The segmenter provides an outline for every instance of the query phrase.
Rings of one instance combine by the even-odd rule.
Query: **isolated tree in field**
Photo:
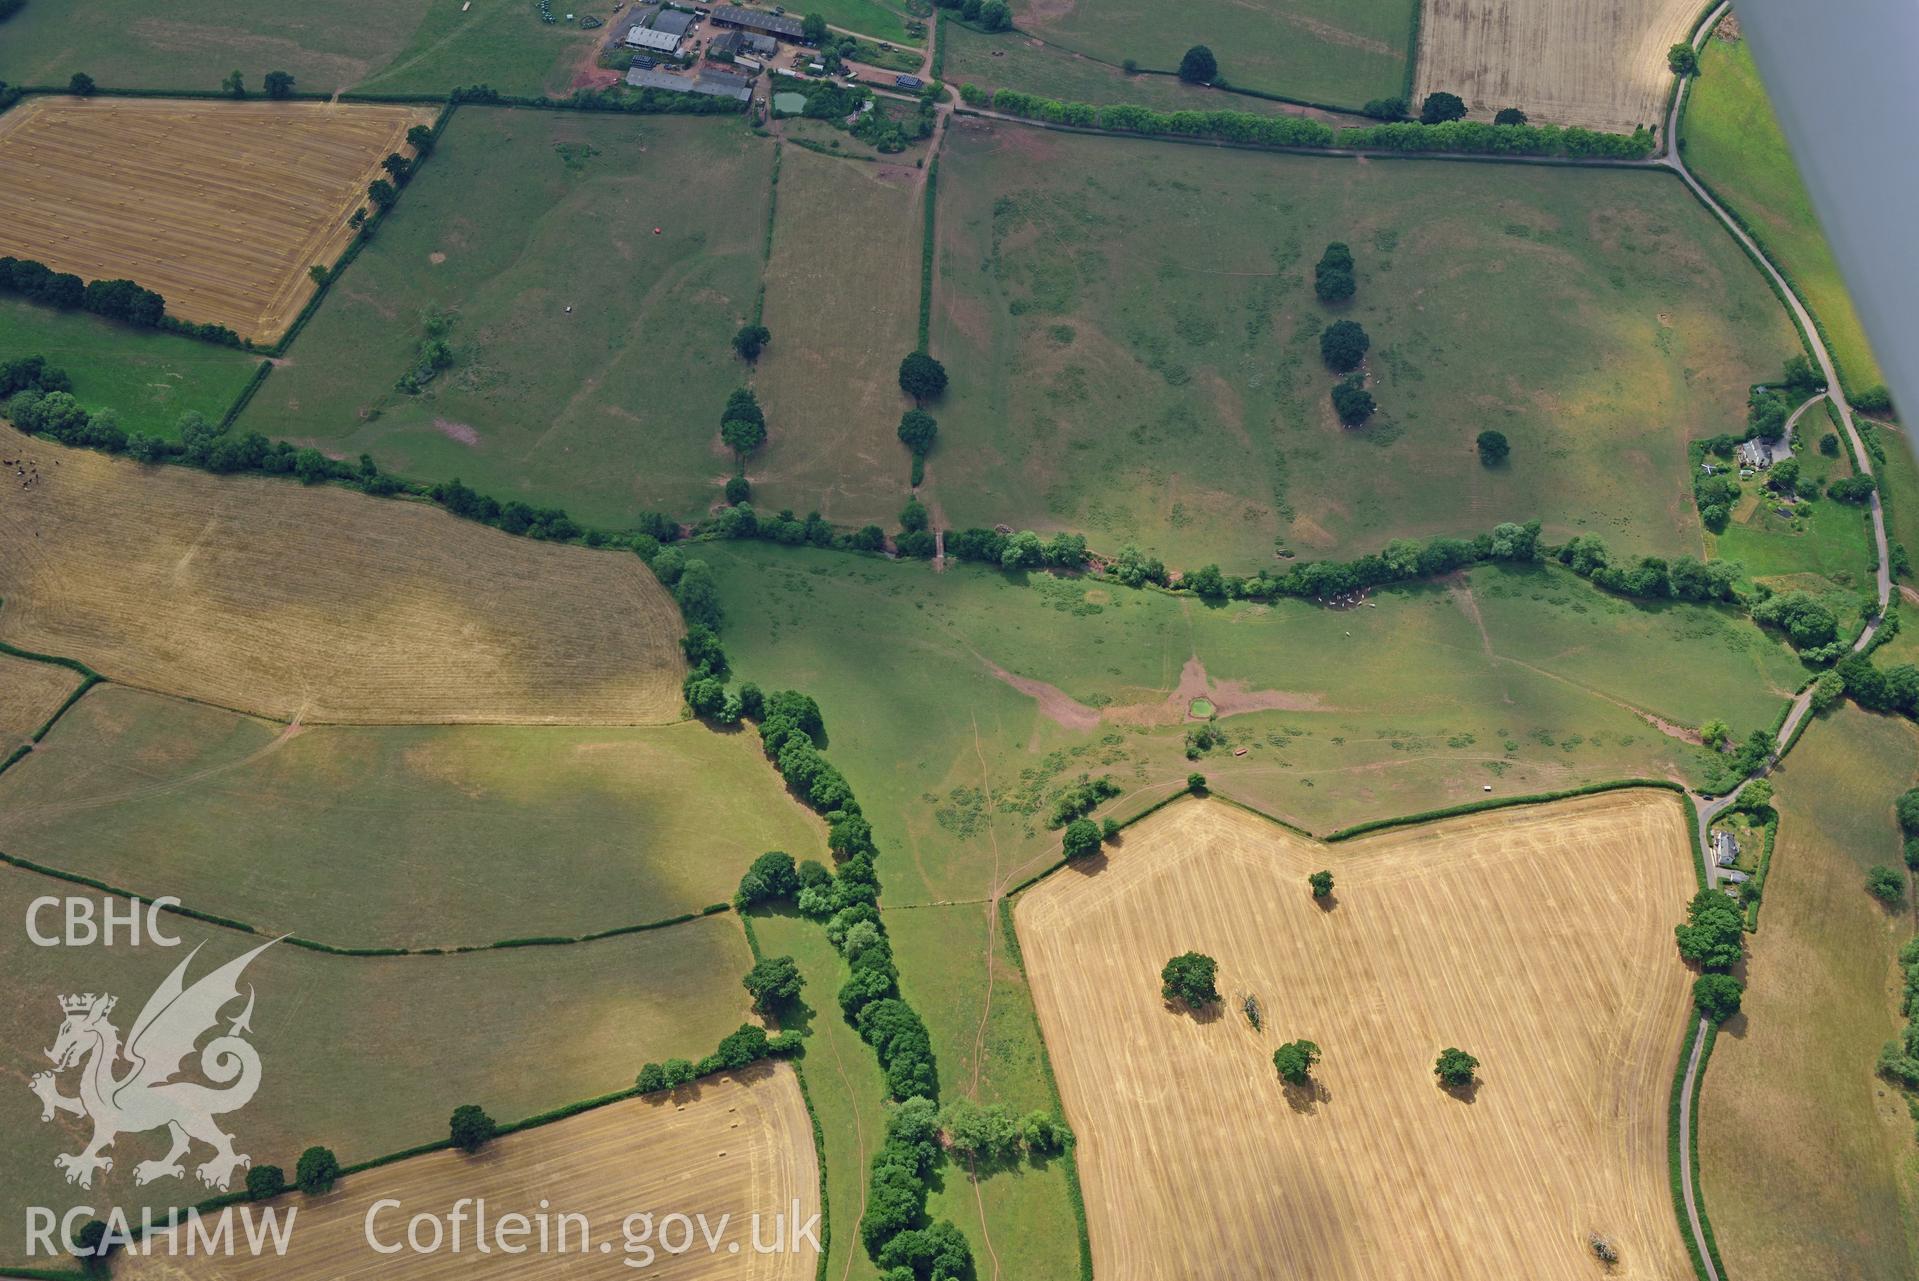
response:
[[[1420,123],[1430,125],[1461,119],[1466,115],[1466,106],[1460,96],[1448,92],[1440,91],[1429,94],[1422,104],[1420,116]]]
[[[1206,776],[1199,772],[1192,772],[1187,777],[1187,786],[1189,791],[1197,795],[1205,792],[1208,786]]]
[[[78,96],[90,96],[94,94],[97,87],[93,78],[84,72],[76,72],[70,78],[68,88],[70,94]]]
[[[898,428],[898,437],[915,458],[924,458],[930,451],[937,436],[937,421],[922,410],[914,409],[902,415]]]
[[[1866,889],[1877,899],[1889,906],[1901,906],[1905,897],[1905,884],[1903,875],[1895,869],[1882,865],[1875,865],[1867,872]]]
[[[294,91],[295,77],[283,71],[273,71],[266,74],[263,84],[266,96],[270,99],[286,99],[291,97]],[[431,130],[424,126],[414,126],[408,133],[408,141],[413,143],[413,132],[424,132],[428,135],[430,144]]]
[[[1376,405],[1373,395],[1365,389],[1363,377],[1356,373],[1342,380],[1332,388],[1331,399],[1337,415],[1342,424],[1349,427],[1360,426],[1375,413]]]
[[[816,44],[825,39],[828,33],[827,23],[823,15],[816,13],[808,13],[802,20],[802,36],[807,43]]]
[[[249,1199],[264,1200],[278,1195],[285,1190],[286,1182],[282,1169],[276,1165],[262,1164],[251,1166],[247,1172],[245,1186]]]
[[[942,364],[925,351],[914,351],[902,360],[898,374],[900,388],[922,408],[927,401],[938,398],[947,387],[947,375]]]
[[[1311,1069],[1320,1058],[1320,1048],[1309,1040],[1301,1039],[1282,1044],[1274,1051],[1273,1062],[1276,1072],[1286,1083],[1296,1086],[1304,1086],[1309,1082]]]
[[[1479,1062],[1473,1055],[1455,1047],[1448,1047],[1440,1052],[1437,1058],[1434,1071],[1441,1084],[1452,1089],[1463,1088],[1473,1082]]]
[[[1171,958],[1162,969],[1162,997],[1169,1001],[1178,1001],[1195,1010],[1218,1001],[1219,995],[1215,987],[1217,964],[1210,956],[1190,951]]]
[[[770,332],[764,325],[749,323],[741,327],[733,337],[732,344],[737,354],[749,363],[755,362],[770,338]]]
[[[743,977],[742,983],[753,999],[753,1008],[762,1013],[771,1013],[799,996],[803,986],[803,979],[792,956],[778,956],[761,959]]]
[[[1365,357],[1370,345],[1369,337],[1361,325],[1351,320],[1338,320],[1321,332],[1320,345],[1323,362],[1335,372],[1346,373],[1356,369]]]
[[[1510,445],[1504,434],[1496,430],[1487,430],[1479,433],[1476,439],[1476,445],[1482,464],[1488,467],[1497,466],[1506,461],[1510,454]]]
[[[1500,110],[1495,116],[1494,124],[1498,126],[1522,126],[1528,124],[1528,117],[1524,111],[1514,107],[1508,107]]]
[[[381,210],[391,208],[397,200],[398,192],[394,185],[385,177],[373,181],[368,188],[369,199]]]
[[[1063,855],[1070,860],[1082,858],[1097,852],[1102,840],[1102,829],[1090,819],[1081,818],[1069,823],[1063,832],[1062,841]]]
[[[1349,247],[1340,241],[1329,244],[1315,267],[1315,293],[1323,303],[1334,303],[1350,299],[1356,291],[1353,257]]]
[[[1730,741],[1732,732],[1728,724],[1723,719],[1715,718],[1706,723],[1701,730],[1702,744],[1715,751],[1720,750]]]
[[[1207,46],[1197,45],[1188,49],[1181,60],[1178,70],[1178,79],[1193,84],[1209,84],[1218,76],[1218,68],[1215,56]]]
[[[297,1161],[295,1178],[296,1184],[302,1192],[311,1195],[320,1195],[330,1191],[339,1176],[340,1168],[339,1162],[331,1150],[322,1146],[312,1146],[305,1150]]]
[[[1682,42],[1670,46],[1668,53],[1668,67],[1674,75],[1688,76],[1698,73],[1698,54],[1690,43]]]
[[[752,390],[743,386],[731,393],[721,415],[721,434],[723,443],[734,452],[739,463],[743,468],[745,458],[764,444],[767,434],[764,415]]]
[[[461,1150],[470,1154],[477,1152],[497,1134],[497,1123],[479,1105],[467,1104],[455,1108],[450,1119],[450,1137],[453,1144]]]
[[[750,483],[745,476],[737,474],[728,478],[723,489],[723,496],[727,504],[736,506],[749,500],[751,491]]]
[[[1322,870],[1313,873],[1307,878],[1312,895],[1315,899],[1324,899],[1332,893],[1334,886],[1334,877],[1330,870]]]
[[[1739,1011],[1743,985],[1729,974],[1711,973],[1700,976],[1693,985],[1694,1005],[1701,1015],[1717,1025]]]
[[[221,87],[223,93],[230,97],[238,99],[246,97],[242,73],[236,69],[223,79]]]

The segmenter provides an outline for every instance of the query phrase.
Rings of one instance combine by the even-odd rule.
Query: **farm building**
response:
[[[697,23],[697,16],[678,10],[668,10],[660,13],[651,24],[651,29],[657,32],[665,32],[677,38],[685,36]]]
[[[628,48],[647,50],[670,54],[676,52],[680,39],[678,35],[662,31],[636,26],[628,30],[624,43]]]
[[[724,54],[768,58],[776,56],[779,51],[779,43],[770,37],[730,28],[713,39],[708,48],[709,53],[715,55]]]
[[[716,73],[707,73],[696,78],[690,78],[635,66],[628,71],[625,83],[632,87],[727,97],[743,102],[751,99],[750,81],[743,77]]]
[[[711,21],[718,26],[736,28],[803,44],[812,43],[804,38],[803,23],[799,19],[731,5],[719,5],[712,10]]]

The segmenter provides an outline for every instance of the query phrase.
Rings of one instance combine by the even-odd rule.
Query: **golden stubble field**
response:
[[[1535,123],[1577,124],[1600,129],[1629,131],[1638,124],[1661,125],[1672,78],[1666,64],[1666,50],[1687,38],[1700,7],[1689,0],[1550,0],[1518,5],[1501,0],[1423,0],[1414,107],[1429,93],[1444,90],[1460,95],[1474,114],[1488,117],[1504,107],[1521,107]]]
[[[668,1095],[625,1101],[496,1140],[474,1157],[450,1149],[348,1177],[321,1199],[292,1196],[278,1204],[299,1208],[287,1256],[194,1259],[155,1257],[115,1259],[114,1275],[129,1281],[319,1281],[345,1277],[421,1281],[478,1276],[506,1279],[656,1277],[681,1281],[799,1281],[815,1276],[818,1252],[790,1233],[796,1205],[803,1221],[820,1210],[819,1171],[810,1120],[791,1066],[779,1064],[712,1078]],[[368,1246],[366,1223],[374,1201],[391,1198],[401,1204],[376,1212],[373,1232],[383,1247],[405,1243],[408,1218],[424,1212],[444,1221],[461,1198],[484,1199],[490,1223],[509,1213],[583,1214],[591,1233],[582,1252],[578,1225],[568,1226],[570,1251],[480,1254],[473,1243],[473,1207],[469,1202],[462,1250],[455,1254],[448,1235],[437,1252],[380,1254]],[[701,1216],[721,1244],[710,1254],[696,1219],[689,1250],[668,1254],[682,1243],[682,1228],[660,1222],[674,1213]],[[629,1250],[623,1220],[646,1212],[655,1218],[651,1235]],[[762,1253],[754,1248],[752,1215],[761,1215],[758,1240],[768,1248],[777,1241],[774,1214],[784,1216],[787,1248]],[[550,1218],[549,1246],[557,1246],[559,1222]]]
[[[67,668],[18,658],[0,652],[0,761],[41,727],[81,682],[80,675]]]
[[[1318,1281],[1481,1281],[1485,1278],[1666,1281],[1690,1272],[1668,1191],[1665,1133],[1671,1080],[1689,1007],[1689,979],[1671,937],[1694,885],[1679,799],[1646,790],[1426,824],[1328,848],[1219,801],[1181,801],[1130,829],[1111,855],[1057,873],[1023,895],[1015,918],[1036,1005],[1078,1147],[1097,1275],[1105,1279],[1311,1277]],[[1222,1007],[1199,1019],[1162,1002],[1158,971],[1169,957],[1193,949],[1217,958]],[[1298,1037],[1321,1045],[1315,1090],[1288,1090],[1273,1071],[1272,1050]],[[1468,1100],[1439,1089],[1431,1070],[1439,1049],[1456,1044],[1481,1059],[1481,1084]],[[1335,871],[1334,904],[1316,905],[1304,882],[1319,867]],[[1618,1246],[1621,1263],[1605,1272],[1588,1245],[1596,1231]],[[1240,1007],[1250,993],[1264,1006],[1264,1031],[1254,1031]]]
[[[313,291],[308,272],[315,263],[330,267],[353,233],[348,221],[389,153],[413,154],[404,139],[410,126],[432,123],[437,108],[411,105],[94,98],[37,95],[0,117],[0,251],[89,279],[127,278],[164,296],[169,314],[192,322],[225,324],[244,337],[269,341],[283,332]]]
[[[38,440],[0,423],[0,454],[31,459],[40,479],[0,505],[0,637],[24,649],[76,658],[117,681],[279,719],[344,723],[661,724],[680,719],[681,620],[673,601],[641,561],[628,554],[552,545],[501,533],[419,504],[258,478],[218,477],[181,467],[153,467]]]

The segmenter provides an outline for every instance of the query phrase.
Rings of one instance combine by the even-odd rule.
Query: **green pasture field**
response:
[[[1897,426],[1864,428],[1865,434],[1874,435],[1881,444],[1885,455],[1884,464],[1875,462],[1874,471],[1879,483],[1889,541],[1906,546],[1909,555],[1919,555],[1919,467],[1910,438]]]
[[[1253,568],[1281,552],[1311,558],[1371,552],[1393,537],[1482,532],[1501,520],[1542,519],[1551,540],[1591,531],[1622,553],[1700,554],[1702,532],[1688,494],[1686,441],[1742,426],[1749,384],[1773,376],[1797,344],[1788,320],[1755,268],[1679,184],[1660,174],[1603,170],[1259,155],[1176,144],[1073,136],[956,119],[943,149],[932,348],[951,375],[928,479],[948,523],[1080,529],[1103,551],[1135,539],[1179,567]],[[1367,370],[1380,412],[1359,430],[1337,424],[1316,335],[1338,318],[1358,319],[1372,338]],[[1357,298],[1333,310],[1314,299],[1312,267],[1329,241],[1348,242],[1356,258]],[[1473,440],[1490,427],[1511,439],[1511,459],[1495,470],[1480,464]]]
[[[1097,104],[1135,104],[1163,111],[1228,109],[1275,115],[1291,110],[1286,104],[1187,84],[1170,75],[1127,74],[1118,66],[1074,52],[1021,33],[985,34],[950,20],[942,25],[940,39],[944,49],[944,77],[950,85],[972,83],[988,90],[1006,88],[1061,100]]]
[[[904,7],[871,0],[819,0],[818,4],[810,1],[802,8],[793,8],[794,13],[819,13],[831,27],[898,45],[911,45],[923,43],[923,39],[910,36],[906,29]]]
[[[756,507],[766,510],[816,511],[840,523],[894,522],[908,495],[910,457],[896,435],[901,413],[912,405],[897,388],[898,363],[916,344],[923,234],[922,200],[924,171],[904,163],[849,164],[793,146],[783,149],[777,191],[777,220],[766,275],[765,324],[773,335],[752,378],[766,412],[769,443],[747,463]]]
[[[1055,795],[1081,775],[1111,775],[1121,792],[1095,812],[1125,818],[1184,789],[1189,771],[1205,772],[1216,792],[1321,833],[1358,821],[1502,795],[1518,795],[1635,775],[1700,780],[1707,754],[1651,725],[1641,711],[1682,724],[1725,715],[1740,734],[1771,724],[1797,680],[1797,662],[1748,623],[1700,606],[1643,610],[1609,599],[1564,571],[1480,569],[1451,582],[1377,592],[1377,606],[1336,611],[1301,602],[1209,607],[1195,600],[1080,579],[1058,579],[738,543],[700,546],[722,586],[727,651],[739,678],[811,692],[823,707],[829,757],[845,772],[877,832],[888,922],[909,996],[930,1026],[945,1094],[1027,1108],[1045,1102],[1044,1053],[1024,986],[1004,950],[993,899],[1058,859],[1060,834],[1045,822]],[[1073,1259],[1061,1171],[1032,1169],[987,1177],[980,1187],[992,1243],[1002,1258]],[[1225,743],[1187,760],[1184,669],[1196,658]],[[972,1191],[952,1175],[935,1205],[973,1233]],[[798,952],[757,923],[763,950]],[[817,1046],[809,1050],[808,1081],[819,1081]]]
[[[123,429],[176,438],[179,416],[197,411],[215,423],[221,420],[259,364],[259,358],[235,350],[174,335],[134,329],[79,312],[62,312],[14,298],[0,299],[0,361],[38,353],[70,375],[77,400],[90,409],[112,408]]]
[[[782,1019],[781,1028],[807,1034],[799,1065],[822,1129],[830,1233],[828,1275],[853,1281],[876,1281],[880,1274],[861,1245],[858,1228],[865,1197],[869,1163],[885,1132],[887,1089],[874,1054],[841,1015],[835,994],[845,979],[845,967],[820,924],[789,911],[758,910],[752,914],[752,926],[763,956],[792,956],[806,984],[797,1006]],[[824,857],[817,850],[809,850],[804,857]]]
[[[314,1143],[331,1146],[344,1165],[446,1137],[448,1116],[458,1104],[478,1103],[503,1122],[628,1087],[642,1061],[703,1055],[748,1016],[739,978],[751,964],[739,922],[721,915],[653,932],[573,946],[498,950],[443,957],[343,958],[274,945],[249,966],[244,980],[257,994],[250,1038],[264,1065],[259,1092],[247,1108],[222,1122],[235,1133],[237,1150],[291,1172],[301,1150]],[[6,1069],[22,1104],[0,1163],[6,1189],[0,1260],[25,1262],[22,1206],[122,1206],[138,1222],[140,1206],[198,1202],[208,1193],[194,1178],[134,1186],[136,1161],[164,1153],[164,1134],[123,1134],[113,1150],[114,1168],[86,1191],[66,1185],[52,1158],[82,1148],[90,1129],[76,1117],[41,1125],[24,1080],[47,1065],[41,1051],[52,1043],[61,1020],[60,994],[104,990],[120,999],[112,1020],[124,1035],[149,995],[194,946],[204,945],[189,971],[189,982],[266,940],[172,916],[164,925],[181,947],[42,948],[31,945],[21,924],[31,897],[66,894],[73,887],[29,872],[0,867],[0,914],[14,924],[0,936],[0,962],[8,977],[0,1018],[8,1046]]]
[[[480,945],[510,938],[574,936],[665,919],[728,900],[750,859],[766,849],[802,850],[822,843],[818,821],[788,798],[749,734],[717,733],[693,722],[661,728],[497,727],[308,727],[289,735],[277,724],[140,691],[107,685],[79,702],[30,757],[0,778],[0,852],[151,895],[171,894],[198,910],[344,947]]]
[[[257,394],[239,425],[350,457],[368,451],[388,470],[428,481],[457,478],[500,499],[563,507],[578,519],[617,527],[645,508],[691,516],[713,500],[731,465],[718,440],[719,413],[729,391],[746,378],[729,339],[752,312],[760,275],[773,147],[732,118],[634,117],[462,107],[424,170]],[[449,315],[454,364],[414,396],[396,391],[395,382],[415,364],[429,310]]]
[[[1883,376],[1772,110],[1747,43],[1710,39],[1701,58],[1701,70],[1689,91],[1679,139],[1687,163],[1746,224],[1767,252],[1774,257],[1822,324],[1848,392],[1883,384]]]
[[[1812,725],[1773,776],[1780,822],[1758,934],[1751,936],[1743,1012],[1725,1026],[1716,1042],[1700,1102],[1699,1150],[1703,1193],[1728,1274],[1763,1281],[1818,1275],[1890,1281],[1919,1270],[1919,1238],[1915,1238],[1913,1121],[1899,1092],[1876,1078],[1872,1067],[1882,1045],[1898,1035],[1896,952],[1913,933],[1910,913],[1882,909],[1863,887],[1870,865],[1903,866],[1892,802],[1916,781],[1919,735],[1909,723],[1847,707]]]
[[[1130,58],[1144,68],[1175,70],[1188,47],[1203,43],[1215,53],[1221,79],[1234,85],[1354,110],[1370,99],[1397,96],[1405,90],[1417,0],[1291,0],[1261,8],[1213,0],[1177,7],[1141,3],[1136,0],[1026,0],[1014,6],[1018,32],[1001,37],[1011,42],[1024,33],[1118,67]]]
[[[300,92],[329,92],[353,88],[390,93],[445,93],[455,86],[486,83],[503,92],[532,95],[566,87],[573,65],[597,43],[595,35],[568,23],[543,24],[534,4],[520,0],[478,0],[463,13],[460,0],[400,0],[396,3],[332,0],[322,5],[226,0],[162,9],[134,0],[96,0],[82,5],[36,0],[8,21],[0,48],[0,80],[26,85],[64,85],[72,73],[84,70],[105,88],[215,91],[230,72],[239,68],[250,91],[260,92],[267,71],[284,70],[294,75]],[[570,0],[560,11],[610,17],[611,0]]]

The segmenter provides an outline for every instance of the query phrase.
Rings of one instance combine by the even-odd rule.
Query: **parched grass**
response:
[[[1294,109],[1284,103],[1187,84],[1171,75],[1126,74],[1121,67],[1064,49],[1023,33],[988,35],[951,20],[941,27],[945,80],[954,85],[971,83],[988,90],[1006,88],[1060,100],[1097,104],[1136,104],[1163,111],[1227,109],[1277,115]]]
[[[84,678],[69,668],[24,659],[0,652],[0,761],[6,757],[38,731],[72,694]]]
[[[1701,72],[1689,90],[1679,138],[1687,163],[1740,218],[1790,279],[1823,328],[1848,391],[1857,391],[1883,383],[1883,376],[1774,115],[1746,42],[1709,39],[1701,56]]]
[[[8,20],[6,40],[0,43],[0,79],[15,84],[64,85],[74,71],[86,71],[106,88],[217,91],[225,75],[239,67],[251,92],[259,93],[268,70],[288,71],[302,92],[328,93],[357,86],[391,92],[445,93],[457,85],[487,83],[506,93],[538,94],[595,43],[593,34],[566,23],[542,24],[536,6],[511,0],[477,0],[463,13],[461,0],[332,0],[320,8],[279,1],[211,0],[188,9],[159,9],[136,0],[102,0],[84,5],[34,4]],[[610,17],[612,0],[585,0],[570,11]]]
[[[1588,1236],[1605,1234],[1645,1276],[1677,1276],[1686,1258],[1667,1195],[1666,1098],[1692,978],[1673,949],[1670,925],[1694,887],[1681,799],[1661,792],[1629,791],[1391,831],[1331,849],[1225,804],[1183,801],[1130,828],[1113,850],[1058,872],[1021,896],[1016,910],[1022,947],[1079,1150],[1097,1274],[1223,1275],[1588,1278],[1596,1273]],[[1188,948],[1218,958],[1221,1002],[1194,1014],[1161,999],[1159,967]],[[1273,1072],[1273,1048],[1303,1035],[1324,1051],[1308,1088],[1288,1088]],[[1462,1097],[1436,1088],[1432,1059],[1447,1044],[1478,1056],[1480,1086]],[[1338,882],[1330,904],[1308,895],[1307,872],[1331,864]],[[1582,870],[1576,886],[1539,873],[1559,859]],[[1249,996],[1264,1008],[1258,1029],[1240,1011]]]
[[[702,1056],[748,1015],[739,977],[751,964],[737,920],[721,915],[663,930],[568,947],[522,948],[444,957],[340,958],[274,945],[246,970],[257,999],[250,1038],[263,1064],[260,1090],[245,1110],[225,1119],[240,1152],[290,1171],[306,1146],[325,1143],[346,1165],[445,1137],[452,1108],[477,1101],[503,1121],[629,1087],[642,1061]],[[110,991],[121,1001],[114,1017],[123,1034],[149,994],[194,945],[204,945],[189,974],[194,978],[260,944],[260,939],[169,915],[165,927],[183,941],[180,948],[34,948],[18,925],[35,895],[64,893],[62,883],[10,868],[0,870],[0,908],[15,925],[0,938],[0,960],[8,976],[0,1020],[9,1047],[6,1073],[17,1082],[48,1065],[41,1053],[60,1023],[59,995],[77,990]],[[41,1125],[34,1110],[21,1111],[3,1155],[6,1221],[0,1229],[0,1259],[25,1261],[24,1206],[120,1206],[138,1223],[140,1207],[193,1203],[207,1194],[196,1180],[133,1184],[136,1161],[159,1153],[160,1136],[125,1134],[114,1150],[114,1168],[86,1191],[66,1185],[52,1158],[83,1147],[91,1127],[72,1117]]]
[[[0,298],[0,351],[7,358],[38,353],[70,375],[77,400],[90,410],[112,409],[123,429],[173,438],[181,415],[193,411],[217,424],[259,363],[257,356],[172,334],[136,329],[79,312],[62,312],[13,297]],[[0,486],[8,479],[11,469],[0,469]]]
[[[1702,534],[1686,488],[1686,441],[1721,431],[1743,413],[1749,383],[1773,376],[1797,341],[1758,272],[1678,183],[1654,173],[1254,155],[1166,143],[1067,136],[958,118],[949,130],[942,167],[938,281],[931,344],[952,375],[929,473],[948,523],[1080,529],[1105,550],[1134,539],[1178,566],[1252,569],[1280,551],[1311,558],[1373,551],[1392,537],[1479,532],[1504,519],[1542,518],[1550,539],[1596,532],[1618,551],[1700,554]],[[1364,428],[1344,429],[1334,419],[1316,335],[1336,318],[1358,319],[1372,338],[1366,376],[1381,408]],[[1333,311],[1313,298],[1311,266],[1329,241],[1349,243],[1357,263],[1357,299]],[[1490,427],[1511,439],[1511,461],[1495,470],[1481,465],[1472,441]]]
[[[1919,1263],[1912,1176],[1915,1163],[1913,1120],[1898,1092],[1872,1074],[1880,1047],[1898,1034],[1896,951],[1913,933],[1909,913],[1884,911],[1863,888],[1871,864],[1901,865],[1900,839],[1891,805],[1914,782],[1919,740],[1910,724],[1847,707],[1812,725],[1773,777],[1780,823],[1766,884],[1763,929],[1752,938],[1742,1013],[1721,1030],[1701,1095],[1699,1140],[1703,1189],[1729,1275],[1767,1281],[1817,1274],[1874,1280],[1910,1276]]]
[[[1014,7],[1016,26],[1062,47],[1119,66],[1130,58],[1142,67],[1175,70],[1188,47],[1203,43],[1215,53],[1220,78],[1235,85],[1316,103],[1355,108],[1372,98],[1399,96],[1405,89],[1417,0],[1287,0],[1261,8],[1209,0],[1176,7],[1119,0],[1028,0]],[[1016,32],[1000,37],[1010,42],[1020,38]]]
[[[618,528],[646,509],[691,516],[713,501],[731,463],[718,440],[719,414],[729,391],[748,377],[728,341],[752,312],[760,275],[773,147],[734,119],[618,116],[462,107],[449,125],[430,162],[300,335],[237,424],[352,457],[365,450],[389,470],[420,479],[460,479],[497,498],[561,507],[580,520]],[[430,314],[445,316],[454,363],[414,396],[396,390],[396,380],[415,366]]]
[[[747,864],[763,850],[785,849],[802,856],[824,842],[815,820],[787,797],[749,734],[719,734],[692,722],[666,727],[313,727],[287,737],[276,724],[111,685],[85,698],[27,760],[0,777],[0,852],[151,895],[171,894],[197,910],[340,947],[471,946],[515,938],[577,936],[692,913],[729,898]]]
[[[253,477],[219,477],[182,467],[157,467],[37,440],[0,423],[0,456],[31,459],[40,479],[0,508],[0,638],[27,650],[71,657],[118,681],[283,720],[364,723],[536,723],[661,724],[680,719],[683,623],[671,598],[637,557],[516,538],[422,505]]]
[[[921,170],[903,164],[848,164],[802,149],[787,148],[781,163],[777,217],[767,275],[764,322],[773,335],[753,377],[768,418],[769,442],[747,467],[758,507],[815,511],[841,523],[894,523],[906,495],[910,458],[896,436],[900,414],[912,404],[897,388],[898,362],[915,347],[921,255]]]

